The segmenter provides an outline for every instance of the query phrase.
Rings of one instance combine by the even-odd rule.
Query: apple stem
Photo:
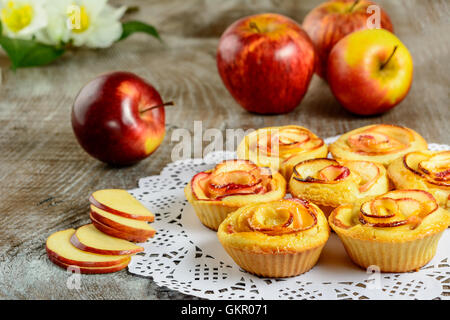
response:
[[[254,29],[256,32],[261,33],[261,31],[257,25],[256,23],[252,22],[249,23],[250,28]]]
[[[352,12],[355,7],[360,1],[361,0],[358,0],[354,1],[354,2],[351,7],[350,6],[349,12]]]
[[[140,114],[142,114],[146,112],[154,109],[163,107],[168,106],[173,106],[175,105],[174,102],[170,101],[171,102],[168,102],[161,104],[150,107],[145,109],[141,111],[140,110]]]
[[[398,47],[397,45],[396,45],[393,50],[391,54],[385,62],[380,66],[380,70],[383,70],[384,68],[389,62],[395,53]]]

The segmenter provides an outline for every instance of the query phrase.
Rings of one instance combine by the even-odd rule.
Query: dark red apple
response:
[[[158,91],[151,85],[143,79],[134,74],[126,72],[114,72],[99,76],[91,81],[82,88],[75,100],[72,111],[72,126],[79,143],[87,153],[101,161],[114,165],[128,165],[133,164],[147,157],[156,150],[163,140],[165,133],[165,115],[164,104]]]
[[[308,88],[315,66],[315,51],[312,43],[308,36],[296,22],[282,15],[267,13],[243,18],[235,22],[227,28],[220,40],[217,53],[217,67],[225,86],[237,102],[245,109],[251,112],[262,114],[278,114],[290,112],[299,105]]]
[[[326,73],[328,57],[330,51],[337,42],[345,36],[357,30],[367,29],[372,15],[377,14],[376,12],[368,9],[371,5],[377,5],[379,9],[379,27],[393,32],[393,27],[390,19],[388,15],[382,8],[372,1],[362,0],[336,0],[324,2],[309,12],[302,25],[304,29],[308,34],[316,47],[318,59],[317,60],[317,74],[323,78],[326,78]]]

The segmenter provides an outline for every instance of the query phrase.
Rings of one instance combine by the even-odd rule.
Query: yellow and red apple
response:
[[[75,100],[72,111],[72,124],[74,132],[80,145],[92,156],[104,162],[114,165],[128,165],[138,162],[153,153],[162,142],[165,134],[165,117],[164,104],[158,91],[151,85],[143,79],[131,73],[125,72],[113,72],[95,78],[82,88]]]
[[[404,99],[409,91],[413,78],[413,60],[406,46],[393,34],[383,29],[368,29],[351,33],[339,41],[331,50],[328,60],[328,81],[332,92],[342,106],[351,112],[360,115],[371,115],[380,114],[389,110],[394,107]]]
[[[224,84],[230,93],[241,106],[248,111],[261,114],[278,114],[290,112],[299,105],[306,92],[315,69],[315,49],[309,37],[297,23],[282,15],[267,13],[243,18],[230,25],[221,37],[217,52],[217,67]]]
[[[327,62],[329,53],[335,44],[346,35],[358,30],[367,29],[371,16],[374,12],[367,9],[371,6],[376,4],[374,2],[365,0],[336,0],[334,1],[328,1],[321,4],[308,13],[304,20],[302,26],[308,34],[315,45],[318,58],[317,61],[317,74],[326,79]],[[377,5],[379,9],[379,27],[393,32],[393,27],[390,19],[388,15],[381,7]]]

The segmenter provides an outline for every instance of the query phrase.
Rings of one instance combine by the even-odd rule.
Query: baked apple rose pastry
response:
[[[436,199],[442,208],[450,209],[450,151],[437,152],[425,151],[418,151],[409,153],[393,161],[388,168],[388,174],[395,186],[400,189],[421,189],[430,192]]]
[[[375,124],[353,130],[344,134],[335,142],[330,145],[329,149],[334,159],[363,160],[377,162],[387,166],[395,159],[409,152],[423,150],[427,150],[427,142],[418,133],[411,129],[395,125],[379,124]]]
[[[384,166],[378,163],[366,161],[350,160],[337,161],[333,159],[322,158],[302,161],[295,166],[289,184],[289,191],[293,196],[309,200],[318,205],[327,215],[335,208],[342,204],[348,203],[352,203],[361,198],[383,194],[389,191],[389,181]]]
[[[299,126],[291,125],[287,126],[261,128],[249,134],[242,140],[237,149],[237,157],[241,159],[248,159],[261,166],[270,167],[275,171],[279,171],[288,181],[292,172],[294,165],[303,160],[315,158],[326,157],[328,153],[328,149],[324,141],[306,128]]]
[[[223,221],[218,230],[218,237],[225,250],[240,267],[249,272],[264,277],[287,277],[299,275],[311,269],[317,262],[323,248],[329,237],[330,232],[326,218],[320,209],[315,205],[305,200],[292,198],[264,203],[252,204],[243,207],[232,213]]]
[[[207,171],[196,174],[185,188],[185,194],[187,199],[193,207],[198,217],[203,224],[211,229],[216,230],[228,214],[245,205],[251,203],[256,203],[282,199],[285,195],[286,191],[286,182],[282,176],[278,173],[272,173],[269,168],[259,167],[255,164],[247,160],[226,160],[219,164],[212,170]]]
[[[443,232],[450,225],[450,215],[448,211],[440,208],[432,195],[424,190],[396,190],[371,199],[361,200],[354,204],[347,204],[334,209],[329,218],[329,224],[342,241],[349,256],[353,262],[364,268],[374,265],[378,266],[382,272],[404,272],[416,270],[428,263],[435,255],[437,244]]]

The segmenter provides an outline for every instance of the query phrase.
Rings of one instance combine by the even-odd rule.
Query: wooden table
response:
[[[171,142],[171,134],[175,128],[193,129],[193,120],[203,120],[203,129],[218,128],[223,132],[228,128],[255,128],[272,125],[301,124],[325,138],[365,125],[378,122],[405,125],[418,131],[429,141],[449,144],[450,26],[449,22],[450,6],[448,1],[431,1],[414,0],[380,1],[391,17],[397,34],[410,49],[415,63],[415,77],[411,91],[406,99],[394,110],[378,117],[363,118],[351,115],[340,107],[324,82],[315,76],[301,105],[291,114],[276,116],[259,116],[247,113],[236,104],[224,87],[216,70],[215,55],[218,38],[228,25],[242,16],[269,11],[281,13],[301,22],[305,15],[320,1],[250,1],[226,0],[189,1],[181,0],[147,1],[132,0],[126,3],[140,5],[140,10],[128,17],[143,20],[153,24],[160,30],[165,41],[164,45],[143,35],[137,35],[107,50],[90,51],[84,50],[65,55],[63,59],[49,66],[13,72],[9,70],[7,57],[0,53],[3,83],[0,87],[0,253],[0,299],[170,299],[191,297],[156,286],[151,279],[141,278],[122,271],[114,274],[83,276],[81,290],[68,290],[66,284],[69,274],[50,263],[45,254],[45,240],[52,232],[89,223],[87,197],[92,191],[103,188],[134,188],[140,177],[157,174],[170,160],[171,151],[176,142]],[[158,88],[165,100],[175,100],[177,107],[167,110],[167,133],[164,143],[150,158],[132,167],[118,169],[107,166],[89,157],[77,144],[70,123],[71,104],[81,86],[97,75],[110,70],[128,70],[146,78]]]

